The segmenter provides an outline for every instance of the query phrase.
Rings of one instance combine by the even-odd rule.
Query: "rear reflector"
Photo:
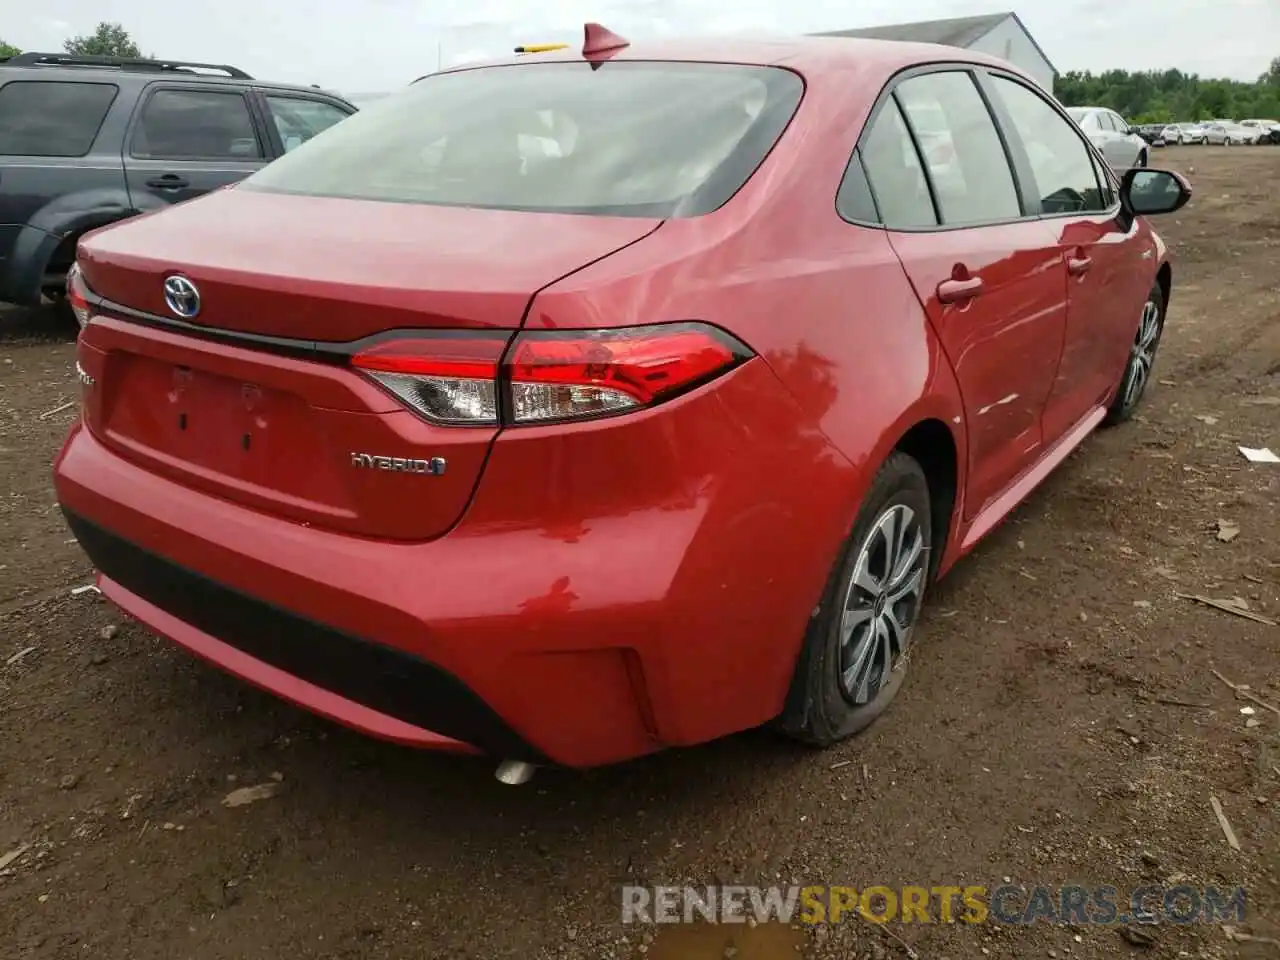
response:
[[[529,424],[588,419],[653,406],[725,373],[751,356],[749,349],[723,331],[698,322],[590,331],[534,331],[520,333],[503,360],[507,336],[456,332],[385,340],[355,354],[350,362],[408,406],[435,423],[458,425],[494,425],[500,421],[500,399],[509,424]]]

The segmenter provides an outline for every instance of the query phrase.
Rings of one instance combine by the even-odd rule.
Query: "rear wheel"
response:
[[[831,745],[866,728],[890,705],[905,679],[913,635],[930,574],[932,527],[928,483],[919,463],[905,454],[895,451],[878,472],[819,605],[812,616],[782,720],[783,729],[796,738],[821,746]]]
[[[1104,420],[1106,425],[1114,425],[1129,419],[1141,401],[1149,380],[1163,330],[1164,314],[1164,300],[1161,288],[1157,285],[1152,288],[1142,307],[1130,352],[1118,390]]]

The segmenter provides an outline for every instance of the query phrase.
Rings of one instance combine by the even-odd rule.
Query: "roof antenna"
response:
[[[584,41],[582,51],[584,58],[619,50],[630,46],[629,41],[611,31],[599,23],[589,22],[584,25]]]

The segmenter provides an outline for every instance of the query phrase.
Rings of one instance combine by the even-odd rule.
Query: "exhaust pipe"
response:
[[[509,785],[521,785],[527,783],[532,777],[536,769],[534,765],[523,761],[507,760],[499,764],[495,774],[496,780]]]

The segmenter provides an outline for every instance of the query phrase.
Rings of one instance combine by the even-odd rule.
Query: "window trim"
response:
[[[1022,86],[1057,113],[1079,142],[1083,144],[1093,162],[1095,181],[1101,193],[1102,184],[1097,181],[1099,170],[1104,172],[1109,169],[1109,165],[1099,150],[1079,126],[1056,101],[1045,96],[1044,92],[1016,74],[996,68],[983,68],[983,83],[989,83],[992,78],[998,77]],[[1107,192],[1113,201],[1106,209],[1099,211],[1069,211],[1045,214],[1041,211],[1035,219],[1054,220],[1066,218],[1099,217],[1114,219],[1119,216],[1121,209],[1117,189],[1109,184]],[[1007,125],[1018,145],[1018,153],[1026,164],[1027,175],[1034,184],[1034,175],[1016,126],[998,96],[993,96],[993,102],[997,107],[997,122]],[[1036,197],[1036,209],[1040,207],[1040,199]]]
[[[331,106],[350,117],[357,111],[352,106],[332,97],[323,95],[318,93],[314,95],[291,89],[266,88],[252,88],[247,92],[265,129],[268,145],[271,151],[269,158],[283,156],[285,152],[271,109],[269,99],[287,99],[323,103]]]
[[[158,82],[149,85],[142,96],[138,100],[125,133],[124,146],[125,159],[144,162],[179,163],[240,163],[261,165],[274,158],[267,148],[263,121],[250,94],[250,89],[242,86]],[[240,96],[248,114],[260,154],[256,157],[198,156],[174,157],[162,156],[145,156],[135,153],[135,140],[144,112],[157,94],[174,91]]]
[[[890,227],[882,222],[868,223],[847,218],[839,209],[838,198],[848,172],[848,164],[834,197],[837,215],[849,224],[906,234],[947,232],[1004,225],[1039,219],[1037,214],[1028,212],[1022,178],[1011,153],[1011,144],[981,79],[986,68],[980,64],[964,60],[940,60],[910,66],[893,74],[882,87],[864,121],[853,151],[861,154],[864,141],[890,99],[897,105],[923,170],[938,224],[920,227]],[[898,86],[915,77],[942,72],[959,72],[968,73],[996,131],[1010,169],[1021,214],[1017,217],[946,225],[942,221],[940,205],[930,172],[909,116],[899,103],[896,95]],[[873,202],[879,215],[880,205],[868,173],[868,180]]]
[[[0,84],[0,92],[17,84],[34,84],[62,86],[72,83],[82,86],[97,86],[110,87],[113,91],[84,151],[76,154],[0,154],[4,157],[37,157],[43,160],[67,160],[87,157],[92,155],[107,119],[115,106],[120,94],[120,87],[118,83],[105,80],[65,80],[30,78],[19,77]]]
[[[837,214],[847,222],[868,225],[880,225],[882,220],[879,205],[871,185],[860,149],[856,146],[851,152],[850,157],[837,188],[835,198]],[[872,222],[862,221],[855,217],[845,216],[842,207],[841,198],[855,193],[864,195],[876,220]]]

